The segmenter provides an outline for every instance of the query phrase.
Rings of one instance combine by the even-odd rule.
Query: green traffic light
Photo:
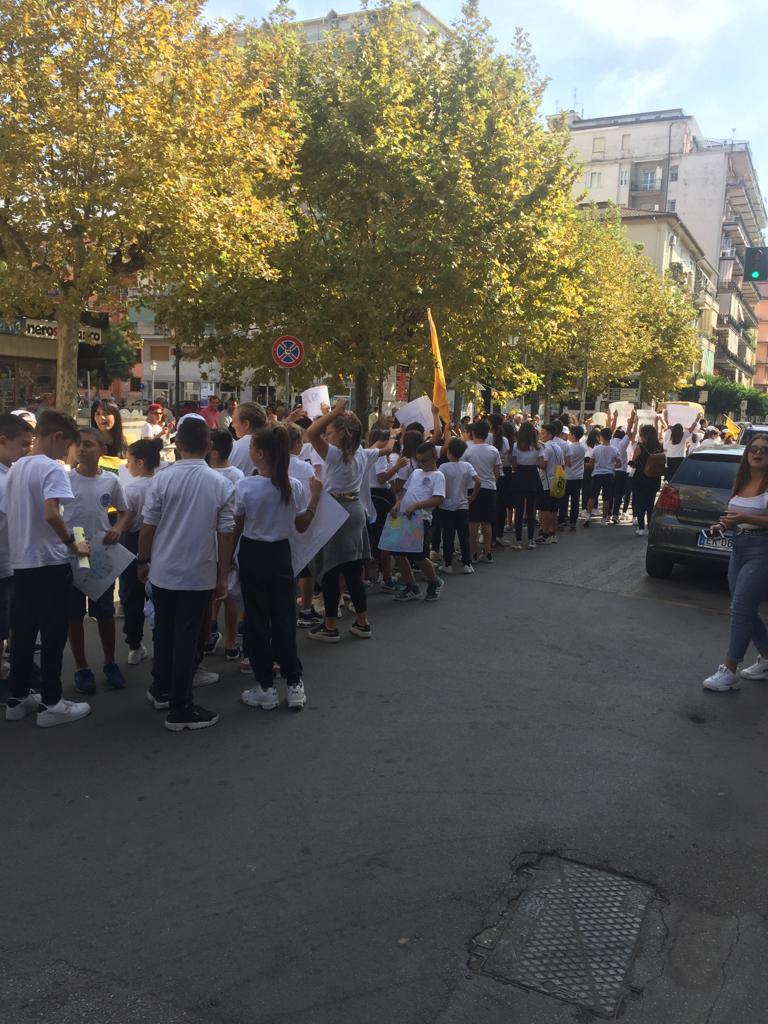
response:
[[[758,280],[760,276],[760,272],[758,270],[754,270],[751,274],[752,279]]]

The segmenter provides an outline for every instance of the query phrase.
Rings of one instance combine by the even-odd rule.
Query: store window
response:
[[[0,410],[5,413],[35,402],[41,395],[48,394],[55,401],[56,365],[54,360],[39,360],[6,358],[0,360]]]

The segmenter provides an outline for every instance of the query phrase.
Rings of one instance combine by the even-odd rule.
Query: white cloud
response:
[[[669,39],[685,44],[697,46],[707,42],[744,13],[747,0],[678,0],[673,4],[666,0],[579,0],[558,0],[559,6],[594,32],[608,36],[616,43],[625,47],[640,46],[650,42]]]

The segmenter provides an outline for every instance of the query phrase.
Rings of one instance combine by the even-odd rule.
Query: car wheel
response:
[[[671,575],[674,567],[674,561],[660,554],[649,551],[646,554],[646,572],[651,578],[666,579]]]

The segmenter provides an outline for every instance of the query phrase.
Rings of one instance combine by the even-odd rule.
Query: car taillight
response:
[[[680,494],[679,489],[667,483],[663,485],[656,503],[656,508],[671,512],[677,512],[680,507]]]

